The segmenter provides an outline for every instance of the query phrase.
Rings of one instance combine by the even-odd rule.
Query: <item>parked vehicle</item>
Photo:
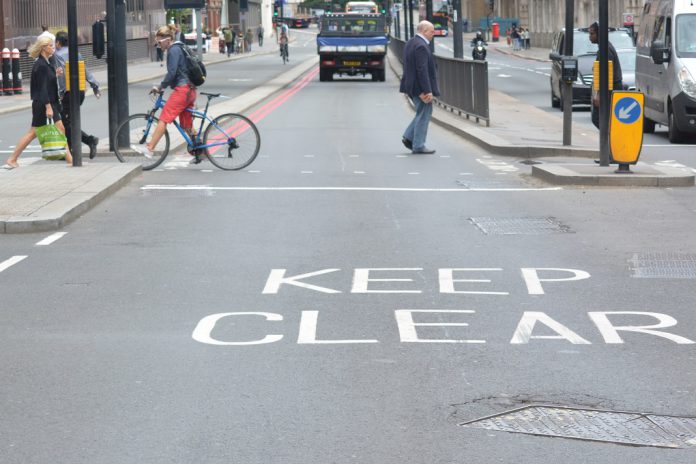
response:
[[[485,43],[481,40],[477,40],[473,46],[472,57],[475,60],[485,61],[487,52],[486,53]]]
[[[572,96],[573,104],[590,104],[593,78],[593,66],[598,50],[598,45],[589,41],[589,32],[587,27],[573,30],[573,54],[578,60],[578,78],[573,84],[573,92]],[[554,36],[551,52],[549,56],[552,61],[552,65],[550,81],[551,107],[563,107],[562,83],[561,79],[562,65],[561,59],[564,54],[564,43],[565,31],[561,30]],[[609,40],[617,51],[621,49],[629,50],[634,48],[633,39],[628,30],[622,29],[609,28]]]
[[[644,132],[653,132],[656,123],[667,125],[669,141],[676,144],[683,141],[690,135],[696,135],[696,5],[692,2],[676,0],[646,0],[643,10],[637,39],[636,88],[645,95],[644,121]]]

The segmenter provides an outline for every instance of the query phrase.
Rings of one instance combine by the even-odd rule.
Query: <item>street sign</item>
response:
[[[610,137],[610,144],[612,157],[615,163],[624,164],[635,164],[640,154],[643,140],[643,116],[644,96],[641,92],[621,91],[612,91],[611,108]]]
[[[626,26],[633,26],[634,24],[634,18],[633,14],[627,13],[623,13],[623,25]]]

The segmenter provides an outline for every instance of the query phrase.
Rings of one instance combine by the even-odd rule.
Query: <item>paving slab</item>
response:
[[[87,164],[81,167],[72,167],[62,164],[58,165],[54,162],[47,164],[28,164],[13,170],[0,170],[0,233],[19,233],[57,230],[83,214],[105,198],[129,182],[131,178],[142,172],[139,165],[125,163],[101,163]]]

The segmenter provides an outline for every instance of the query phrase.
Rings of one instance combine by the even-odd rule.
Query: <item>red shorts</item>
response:
[[[160,116],[160,119],[168,124],[173,122],[176,117],[179,117],[179,121],[182,128],[187,129],[192,127],[192,114],[184,110],[187,108],[193,108],[197,96],[195,88],[187,85],[183,85],[175,88],[167,100]]]

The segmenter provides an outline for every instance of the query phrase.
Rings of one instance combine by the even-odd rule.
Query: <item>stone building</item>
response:
[[[495,0],[494,15],[506,18],[517,18],[521,26],[529,29],[532,46],[540,47],[550,47],[553,34],[565,26],[565,0]],[[609,9],[609,27],[623,27],[623,13],[630,13],[634,15],[637,24],[644,0],[607,0]],[[586,27],[598,18],[598,2],[594,0],[575,0],[575,27]],[[469,0],[472,18],[476,18],[475,13],[488,10],[486,0]]]

